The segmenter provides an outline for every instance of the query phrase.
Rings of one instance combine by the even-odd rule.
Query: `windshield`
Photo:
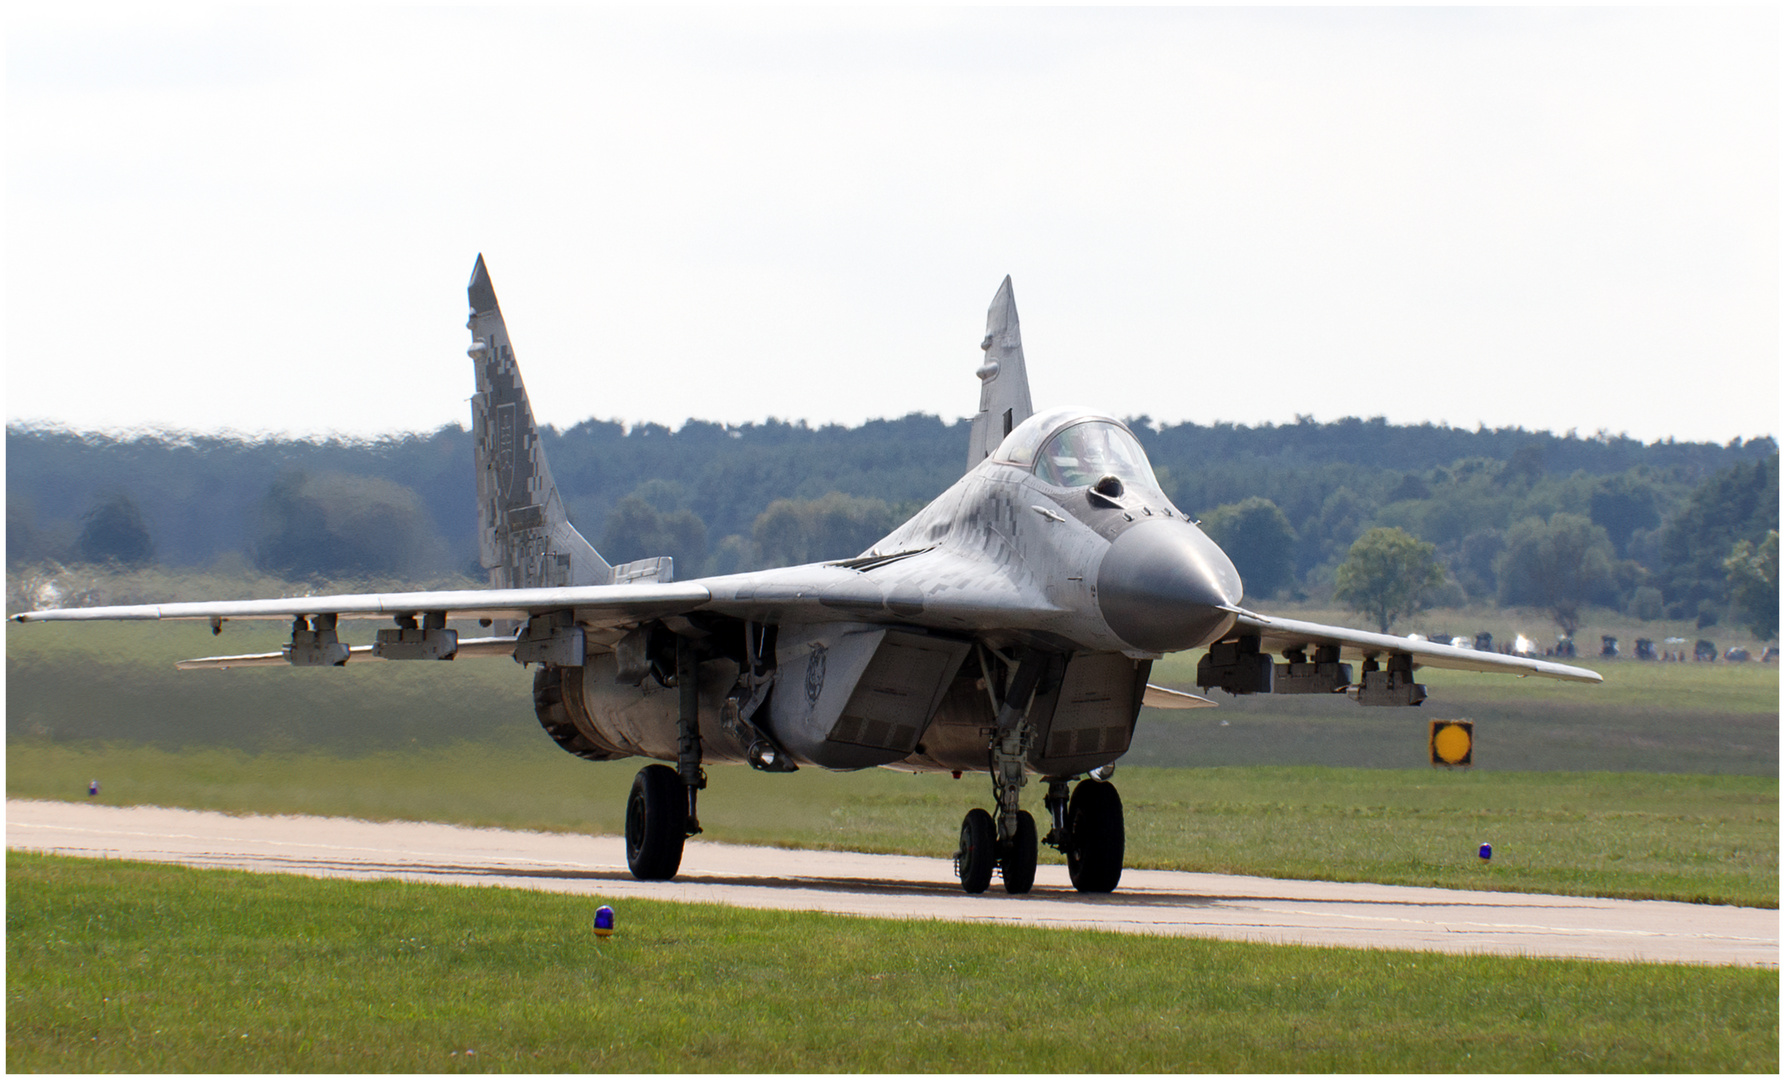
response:
[[[1048,483],[1064,487],[1088,486],[1106,475],[1114,475],[1125,481],[1156,489],[1158,485],[1143,450],[1133,436],[1119,425],[1105,421],[1088,421],[1062,429],[1044,446],[1035,463],[1035,474]]]

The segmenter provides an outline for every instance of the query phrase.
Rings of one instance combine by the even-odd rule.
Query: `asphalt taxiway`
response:
[[[1008,896],[996,881],[984,896],[963,894],[948,859],[748,847],[691,840],[675,881],[640,883],[627,872],[621,838],[301,816],[237,816],[211,812],[47,801],[8,800],[6,827],[8,849],[303,875],[527,888],[620,900],[631,897],[906,919],[938,919],[1286,943],[1448,952],[1779,967],[1779,911],[1725,906],[1276,879],[1128,869],[1113,895],[1083,895],[1072,889],[1063,865],[1043,862],[1030,895]]]

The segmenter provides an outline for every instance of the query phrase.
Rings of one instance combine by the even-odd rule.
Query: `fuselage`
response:
[[[773,685],[756,722],[794,762],[830,768],[870,767],[980,771],[986,767],[986,735],[1017,657],[1026,651],[1052,658],[1029,715],[1037,733],[1028,764],[1037,773],[1070,774],[1107,764],[1126,751],[1153,657],[1217,641],[1232,626],[1242,584],[1228,557],[1163,494],[1132,432],[1111,417],[1080,410],[1056,410],[1029,418],[990,456],[899,528],[855,559],[703,580],[713,599],[701,610],[716,635],[740,630],[762,645],[755,662],[774,671]],[[595,656],[579,677],[591,724],[623,753],[671,758],[673,693],[648,681],[618,686],[612,665]],[[731,658],[702,667],[703,729],[708,760],[748,760],[748,728],[714,721],[751,659]]]

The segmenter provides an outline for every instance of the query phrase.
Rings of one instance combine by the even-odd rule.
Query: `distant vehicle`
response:
[[[1573,658],[1577,656],[1576,644],[1570,635],[1558,635],[1557,643],[1551,655],[1560,658]]]
[[[1603,658],[1616,658],[1620,656],[1618,638],[1610,635],[1602,635],[1602,647],[1600,655]]]
[[[1639,637],[1635,642],[1635,658],[1639,660],[1647,660],[1652,661],[1658,659],[1653,640]]]
[[[1474,641],[1474,648],[1479,651],[1490,652],[1494,651],[1493,635],[1489,632],[1484,631],[1476,633]]]
[[[1714,662],[1717,658],[1717,649],[1714,643],[1705,639],[1700,639],[1695,643],[1694,656],[1695,661]]]
[[[1737,646],[1732,647],[1725,651],[1723,658],[1727,661],[1736,662],[1745,662],[1750,660],[1750,652],[1744,647]]]
[[[1779,658],[1780,652],[1778,646],[1767,646],[1763,652],[1761,659],[1762,662],[1768,662],[1775,661]]]
[[[1010,279],[994,296],[976,363],[981,398],[958,482],[862,554],[829,562],[678,581],[668,556],[609,565],[571,524],[550,471],[488,270],[479,256],[469,288],[475,458],[481,560],[491,588],[58,609],[13,615],[18,622],[159,619],[285,621],[291,640],[277,652],[200,658],[180,668],[329,667],[362,662],[501,657],[537,666],[533,696],[538,720],[560,747],[585,760],[657,759],[637,774],[624,816],[628,865],[640,880],[673,878],[687,837],[700,833],[696,800],[710,764],[739,763],[776,774],[808,766],[841,771],[872,767],[987,776],[994,808],[970,810],[961,826],[955,867],[966,892],[985,892],[996,869],[1010,894],[1031,890],[1041,843],[1061,850],[1077,890],[1108,893],[1118,885],[1126,847],[1122,802],[1108,776],[1129,745],[1142,705],[1187,709],[1214,701],[1147,683],[1153,662],[1168,653],[1205,648],[1196,683],[1238,694],[1318,694],[1371,706],[1418,706],[1427,695],[1413,673],[1422,666],[1600,683],[1595,671],[1259,614],[1241,605],[1243,582],[1227,555],[1164,492],[1136,436],[1120,419],[1076,407],[1033,412]],[[343,620],[383,621],[373,645],[352,646],[338,638]],[[1020,800],[1031,776],[1044,785],[1045,836]],[[449,616],[504,627],[492,636],[461,640]],[[836,377],[884,378],[895,373],[867,370]],[[1113,377],[1098,369],[1081,386]]]

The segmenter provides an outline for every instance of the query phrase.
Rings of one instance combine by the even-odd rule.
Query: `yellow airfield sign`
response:
[[[1473,724],[1467,720],[1432,720],[1430,726],[1428,742],[1432,766],[1467,767],[1472,764]]]

